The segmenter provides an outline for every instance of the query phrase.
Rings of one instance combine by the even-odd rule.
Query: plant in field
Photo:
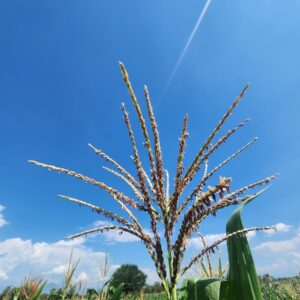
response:
[[[154,284],[150,285],[146,284],[144,290],[145,294],[161,293],[164,292],[163,288],[160,282],[155,282]]]
[[[25,278],[20,287],[18,291],[17,299],[22,300],[34,300],[38,299],[43,290],[44,287],[46,283],[46,281],[44,281],[40,278],[35,278],[29,275],[29,276]]]
[[[77,287],[77,284],[76,284],[72,282],[74,275],[79,263],[80,259],[78,259],[75,263],[73,260],[73,251],[72,249],[69,259],[66,271],[64,280],[63,287],[56,290],[53,290],[51,294],[50,299],[60,299],[65,300],[63,299],[68,299],[75,295]]]
[[[121,299],[122,294],[124,290],[125,284],[123,283],[120,284],[116,287],[112,286],[111,282],[109,281],[107,281],[102,288],[101,292],[94,289],[88,289],[86,294],[86,298],[89,300],[117,300]]]
[[[185,279],[179,292],[179,300],[193,299],[210,300],[263,300],[262,295],[257,274],[251,252],[242,222],[241,215],[244,206],[252,201],[263,192],[263,190],[242,203],[233,213],[229,219],[226,226],[227,236],[222,239],[227,241],[227,248],[229,261],[228,268],[228,272],[225,278],[221,265],[219,256],[219,272],[214,273],[211,263],[210,256],[207,255],[208,267],[202,262],[201,267],[204,274],[204,278],[196,279]],[[195,256],[192,262],[201,259],[203,254],[208,248],[203,237],[202,237],[204,248],[199,254]],[[236,234],[241,231],[244,234]],[[214,244],[209,247],[213,248]]]
[[[107,277],[111,266],[110,265],[110,264],[108,256],[108,250],[106,250],[105,255],[104,261],[101,263],[99,268],[100,278],[101,280],[106,278]]]
[[[218,246],[216,248],[218,256],[216,269],[214,269],[212,262],[211,256],[212,252],[207,252],[204,256],[200,256],[199,260],[197,263],[197,269],[200,276],[200,277],[205,278],[224,278],[227,270],[228,268],[228,264],[224,267],[223,267],[221,259],[221,257]],[[204,250],[205,249],[207,248],[207,244],[204,237],[202,233],[198,233],[198,235],[202,242]]]
[[[18,295],[18,288],[10,286],[9,286],[5,288],[0,295],[0,299],[5,300],[12,300],[17,299]]]
[[[270,274],[264,274],[260,279],[260,281],[263,297],[264,300],[294,300],[299,299],[300,291],[300,282],[299,277],[284,278],[276,279],[269,275]]]
[[[273,175],[231,192],[231,177],[221,177],[208,183],[215,173],[255,142],[256,137],[212,169],[208,171],[208,161],[211,155],[236,132],[247,124],[249,118],[243,121],[215,141],[216,136],[232,112],[242,99],[249,85],[247,84],[240,94],[234,101],[212,132],[202,145],[192,161],[188,166],[184,168],[184,155],[188,137],[187,125],[188,121],[188,115],[184,116],[179,146],[173,192],[169,193],[169,177],[163,162],[159,133],[150,98],[148,88],[144,86],[144,91],[152,138],[142,111],[129,79],[128,74],[123,64],[120,63],[122,75],[129,92],[134,108],[137,114],[150,164],[151,176],[145,171],[145,165],[141,160],[130,119],[124,104],[122,106],[123,115],[133,149],[133,159],[137,174],[137,179],[117,162],[104,152],[89,144],[90,148],[98,155],[114,167],[105,169],[123,180],[132,190],[135,196],[134,198],[102,182],[71,170],[31,160],[33,164],[68,175],[92,184],[107,192],[127,214],[128,219],[94,204],[72,197],[60,195],[60,197],[87,207],[113,221],[116,224],[96,228],[75,234],[69,237],[73,238],[93,233],[114,230],[131,234],[138,238],[143,242],[155,265],[157,273],[161,280],[168,298],[173,300],[177,298],[176,288],[179,278],[195,263],[199,260],[199,255],[184,266],[182,265],[184,254],[190,238],[196,233],[200,225],[207,217],[216,215],[220,209],[246,201],[252,196],[244,194],[252,189],[268,183],[278,175]],[[151,235],[144,229],[139,221],[137,212],[149,216]],[[241,235],[249,231],[269,229],[269,227],[254,227],[233,232],[228,236]],[[229,236],[205,248],[200,254],[202,256],[211,251]],[[202,167],[204,172],[199,173]]]
[[[122,281],[118,286],[115,282],[115,286],[114,287],[111,280],[107,280],[100,289],[88,289],[86,295],[87,299],[90,300],[116,300],[120,299],[121,296],[125,287],[125,286]],[[104,261],[100,264],[99,271],[100,276],[99,277],[100,281],[102,281],[107,278],[110,268],[110,264],[108,256],[108,252],[106,249]]]

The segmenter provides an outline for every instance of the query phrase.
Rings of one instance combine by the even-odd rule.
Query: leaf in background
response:
[[[32,294],[31,300],[37,300],[42,292],[45,286],[47,281],[44,281],[38,288],[34,294],[33,296]]]

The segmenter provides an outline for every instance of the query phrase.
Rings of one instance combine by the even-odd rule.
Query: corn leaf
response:
[[[179,299],[182,300],[219,300],[219,296],[220,286],[222,279],[218,278],[209,278],[205,279],[189,279],[185,281],[180,291],[180,294]]]
[[[115,288],[114,287],[111,294],[109,298],[111,300],[117,300],[121,299],[121,296],[123,292],[125,285],[126,284],[122,283]]]
[[[220,299],[241,300],[262,300],[261,289],[250,249],[247,238],[245,234],[240,234],[242,235],[230,237],[227,241],[229,263],[228,280],[221,291],[221,295]],[[227,223],[226,230],[227,234],[233,233],[233,232],[244,229],[241,218],[241,214],[244,207],[245,206],[265,191],[265,188],[250,198],[238,207],[234,212]]]

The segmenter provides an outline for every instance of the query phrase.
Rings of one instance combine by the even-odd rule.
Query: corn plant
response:
[[[17,298],[19,300],[37,300],[42,292],[44,287],[46,283],[46,281],[44,281],[40,278],[35,278],[29,275],[29,276],[25,278],[21,285],[18,289],[18,293]]]
[[[111,268],[108,256],[108,250],[106,250],[105,255],[104,262],[100,264],[99,268],[100,278],[101,280],[107,278],[110,268]]]
[[[264,286],[262,289],[264,300],[292,300],[296,299],[287,292],[284,288],[280,288],[279,286],[275,284],[269,283],[268,286]]]
[[[229,177],[219,177],[218,182],[214,179],[209,186],[208,182],[215,173],[249,147],[255,142],[255,138],[239,149],[219,164],[208,171],[208,162],[211,155],[235,133],[247,124],[249,119],[243,121],[215,141],[216,137],[225,122],[239,103],[247,91],[249,84],[244,87],[242,91],[220,120],[212,132],[201,146],[191,163],[184,167],[184,157],[188,136],[188,116],[184,116],[180,140],[172,193],[169,192],[169,177],[163,162],[162,152],[159,133],[147,86],[143,87],[150,126],[150,131],[147,126],[145,118],[130,81],[124,65],[120,63],[121,72],[139,121],[144,140],[143,144],[149,159],[151,175],[146,174],[145,165],[142,161],[129,115],[124,103],[122,109],[125,124],[127,128],[133,152],[133,161],[136,169],[137,177],[133,175],[114,159],[103,151],[89,144],[90,148],[100,157],[113,167],[105,169],[124,181],[132,190],[134,197],[127,194],[102,182],[72,170],[31,160],[29,162],[41,167],[69,175],[98,187],[108,193],[125,212],[128,217],[124,217],[87,201],[64,195],[60,195],[62,198],[87,207],[109,219],[115,223],[111,225],[98,227],[69,236],[70,239],[94,233],[115,230],[128,233],[140,239],[144,244],[155,265],[157,273],[164,287],[168,299],[177,300],[177,284],[179,279],[199,258],[192,258],[188,264],[183,266],[183,259],[189,240],[197,231],[200,225],[207,217],[216,215],[220,209],[246,201],[252,195],[245,195],[249,190],[268,183],[278,175],[273,175],[232,191],[230,187],[233,180]],[[254,230],[270,229],[268,227],[255,227],[231,233],[223,239],[206,247],[201,253],[201,257],[211,251],[228,237]],[[140,213],[148,216],[151,230],[151,235],[143,228],[138,217]],[[203,173],[199,174],[203,166]]]
[[[69,260],[67,266],[67,267],[64,278],[63,287],[55,291],[54,292],[52,296],[56,299],[62,299],[62,300],[70,298],[73,294],[75,294],[77,288],[77,284],[72,283],[74,275],[79,263],[80,259],[78,259],[75,263],[73,260],[73,249],[70,254]]]
[[[254,263],[242,221],[241,215],[243,208],[261,194],[264,190],[256,194],[245,201],[233,212],[226,225],[227,237],[223,238],[227,240],[227,248],[229,261],[228,266],[228,272],[225,277],[223,271],[219,254],[219,263],[218,272],[214,272],[209,254],[206,255],[207,263],[203,260],[202,253],[206,251],[207,247],[204,237],[200,234],[204,247],[202,251],[194,257],[194,260],[200,260],[201,271],[204,276],[199,279],[185,279],[179,293],[180,300],[198,299],[205,300],[263,300],[258,277],[255,268]]]
[[[223,268],[220,252],[218,246],[216,246],[217,256],[218,254],[217,261],[217,267],[214,269],[211,258],[212,253],[211,252],[207,252],[205,256],[201,256],[198,261],[197,264],[197,269],[199,274],[201,278],[224,278],[227,270],[228,268],[228,264],[224,267]],[[207,248],[207,244],[205,240],[205,238],[202,233],[198,233],[198,235],[202,242],[204,250],[205,249]]]
[[[123,292],[125,285],[124,283],[120,284],[116,287],[115,288],[112,284],[111,279],[105,282],[101,288],[97,290],[95,289],[89,289],[87,292],[87,299],[90,300],[119,300]],[[99,269],[99,277],[100,281],[107,278],[109,271],[111,267],[108,255],[108,250],[106,250],[105,255],[104,261],[100,264]]]
[[[0,299],[5,300],[18,300],[19,291],[18,288],[10,286],[9,286],[5,288],[0,295]]]

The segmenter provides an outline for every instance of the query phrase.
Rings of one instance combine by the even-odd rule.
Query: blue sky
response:
[[[220,175],[233,177],[233,187],[239,187],[279,171],[280,177],[262,197],[247,207],[243,215],[246,226],[284,224],[277,235],[258,234],[251,239],[259,271],[281,276],[293,275],[300,271],[299,194],[298,181],[300,138],[299,130],[300,36],[299,1],[264,0],[228,1],[213,0],[195,37],[166,93],[162,96],[167,81],[206,1],[109,1],[67,1],[1,0],[0,5],[0,102],[0,135],[1,139],[0,158],[0,270],[1,286],[20,281],[25,273],[41,273],[59,283],[61,274],[59,266],[64,264],[73,244],[77,256],[85,256],[81,272],[91,283],[95,265],[103,259],[103,253],[108,247],[112,264],[136,263],[153,277],[153,266],[141,244],[128,240],[119,241],[117,236],[108,236],[94,240],[80,240],[73,243],[60,241],[62,237],[89,227],[100,218],[87,210],[57,198],[56,194],[65,194],[93,202],[120,211],[104,193],[75,179],[29,165],[28,158],[76,170],[120,188],[125,186],[101,168],[105,163],[95,156],[86,145],[91,143],[107,152],[133,172],[134,168],[130,159],[132,152],[120,109],[121,102],[125,102],[135,125],[134,112],[120,74],[118,60],[124,61],[139,99],[143,97],[143,84],[148,84],[160,131],[165,165],[173,178],[182,118],[187,112],[190,120],[189,129],[190,135],[185,159],[188,163],[225,111],[247,82],[252,82],[244,100],[224,127],[223,132],[250,116],[253,121],[216,152],[211,162],[212,167],[255,136],[259,137],[258,142],[224,169]],[[205,234],[219,234],[225,231],[225,223],[233,209],[229,209],[202,225]],[[189,254],[196,251],[197,247],[188,249]],[[138,131],[137,135],[141,146],[142,140]],[[142,217],[143,226],[149,226]]]

